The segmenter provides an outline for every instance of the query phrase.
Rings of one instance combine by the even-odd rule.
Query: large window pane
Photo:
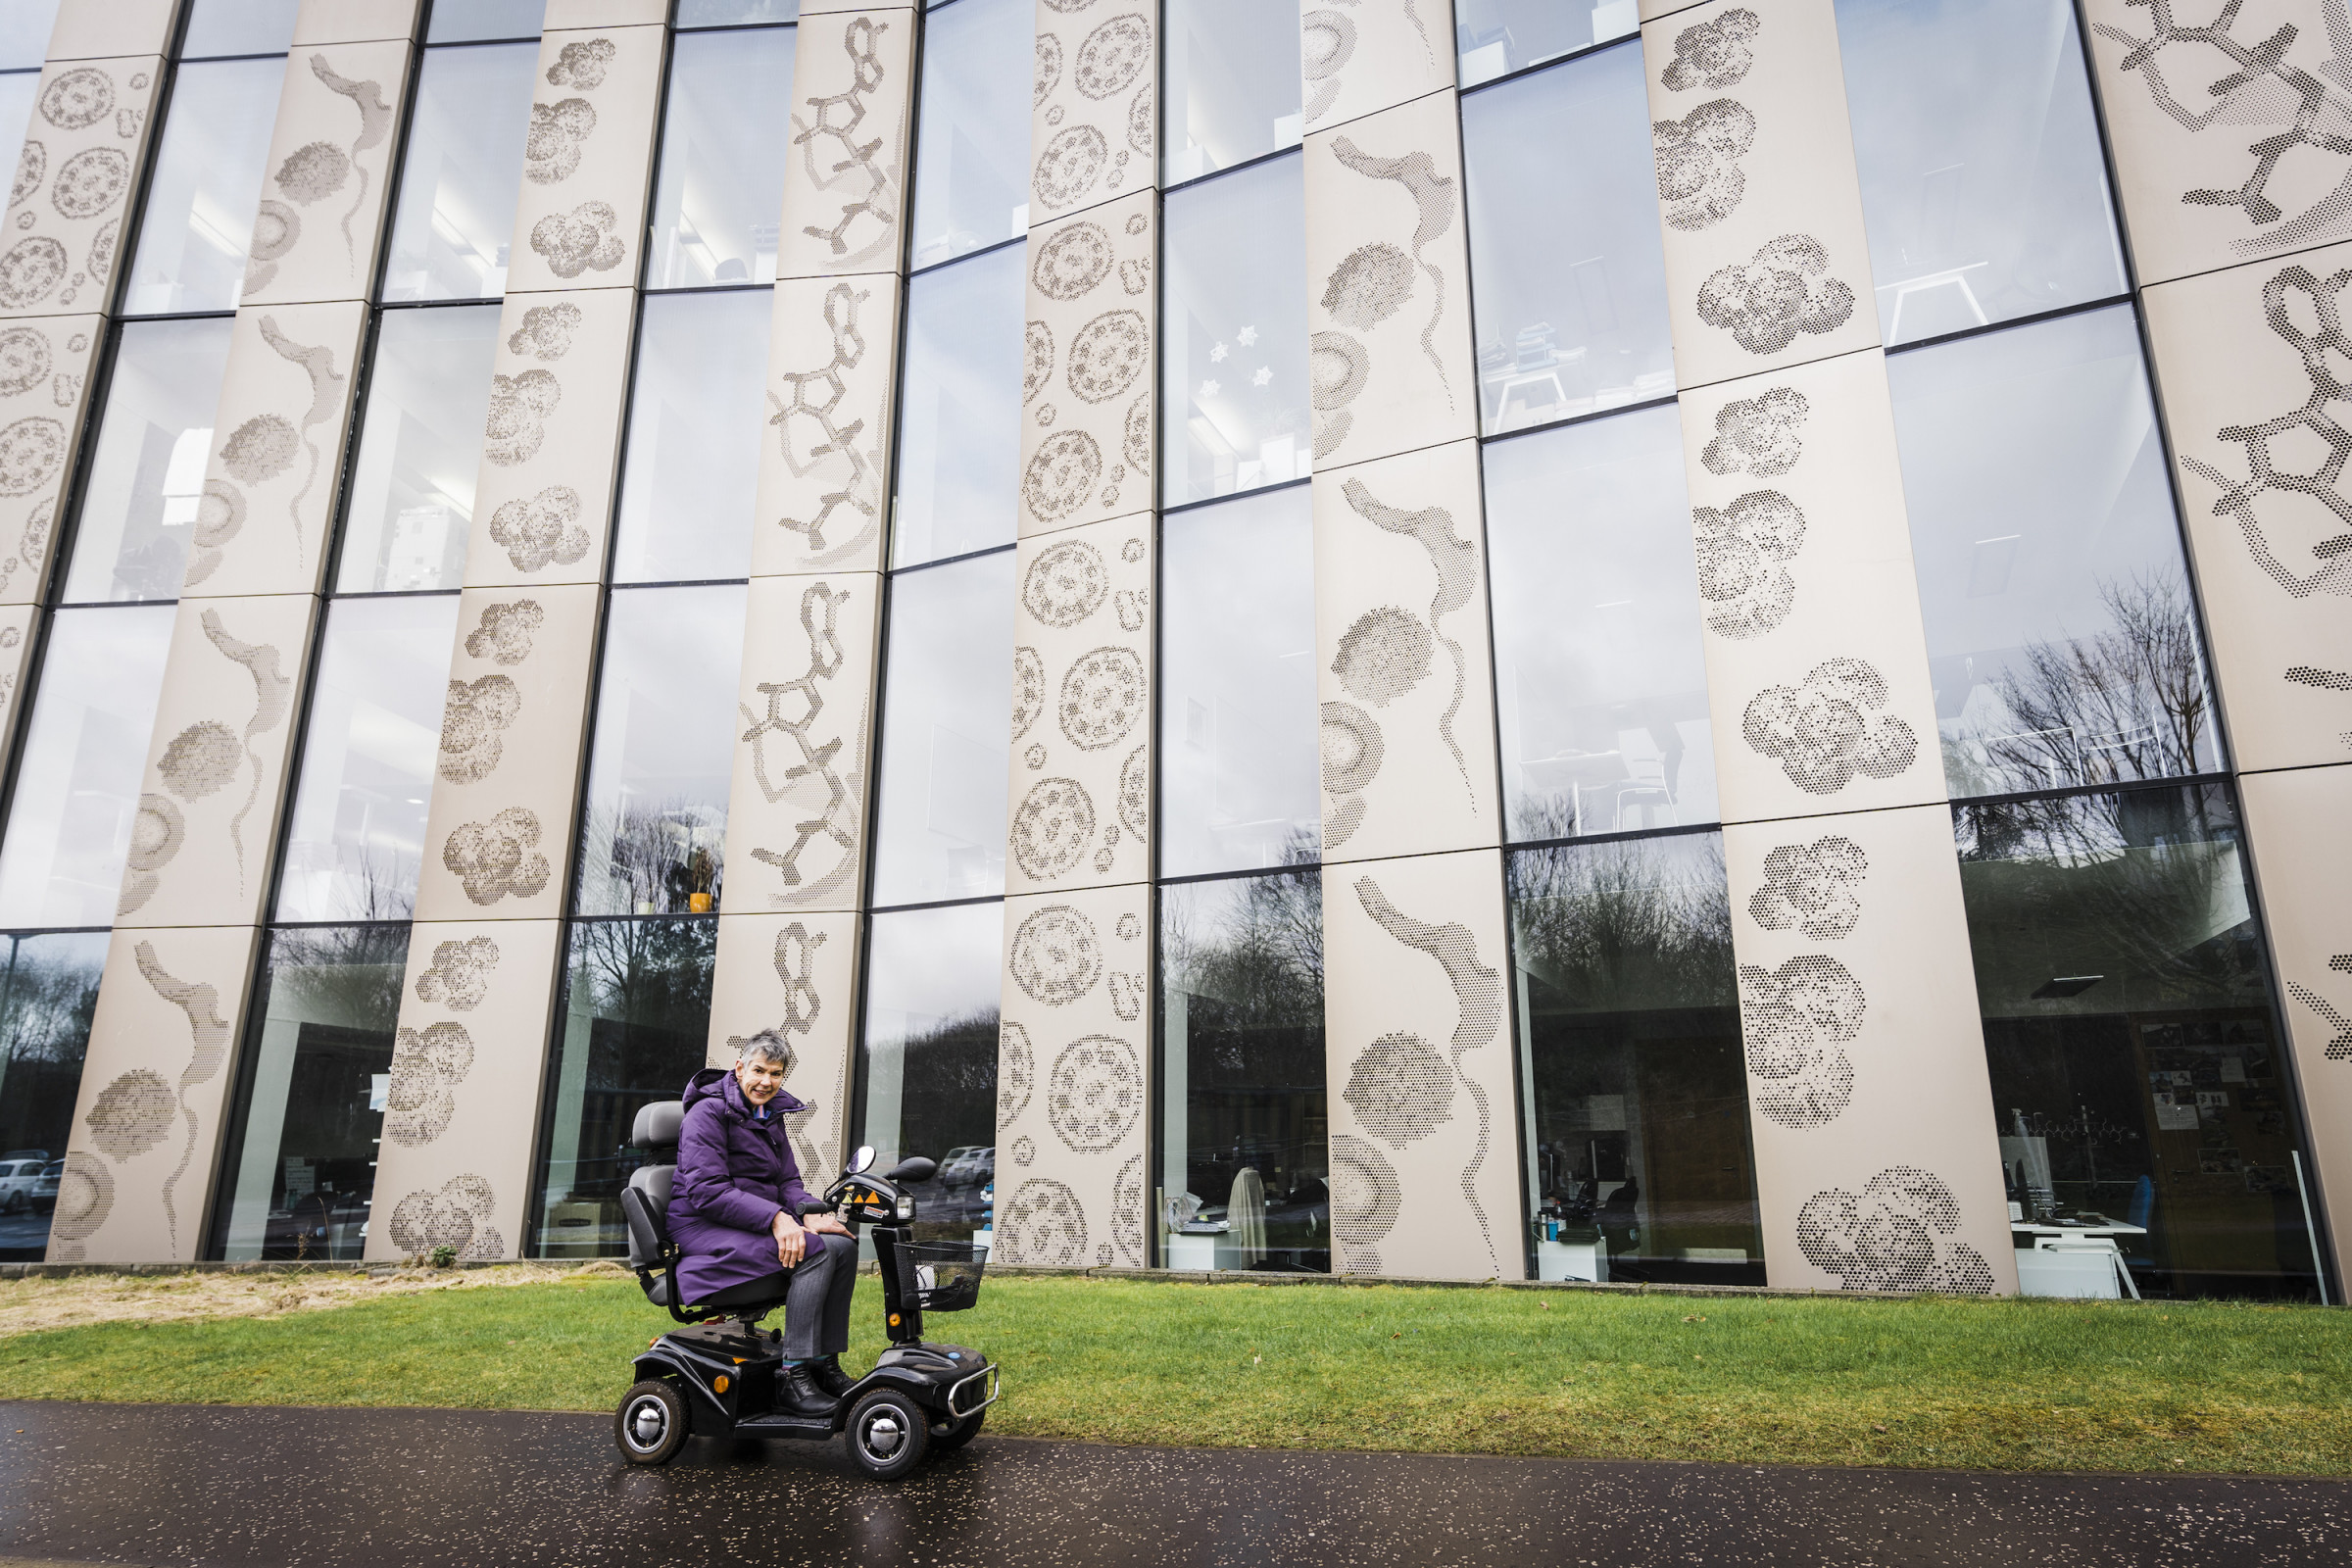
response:
[[[1169,0],[1163,36],[1165,123],[1162,132],[1164,183],[1179,183],[1300,142],[1302,119],[1298,17],[1289,8],[1256,0]]]
[[[0,69],[29,69],[37,72],[44,62],[60,0],[0,0]]]
[[[62,611],[52,622],[0,854],[0,928],[108,926],[114,919],[124,863],[136,831],[141,782],[174,613],[171,606]]]
[[[2116,1276],[2090,1258],[2083,1278],[2068,1271],[2082,1256],[2043,1256],[2036,1241],[2087,1229],[2113,1238],[2142,1295],[2317,1298],[2315,1253],[2303,1217],[2311,1157],[2278,1028],[2264,934],[2253,906],[2234,801],[2223,785],[2155,788],[1955,808],[1961,875],[1984,1028],[1997,1135],[2011,1198],[2022,1286],[2031,1294],[2119,1294]]]
[[[1301,160],[1294,155],[1171,194],[1164,208],[1165,278],[1163,503],[1175,505],[1307,476],[1311,469],[1312,437],[1306,368],[1307,338]]]
[[[1674,390],[1654,156],[1640,46],[1630,43],[1462,100],[1464,152],[1468,183],[1473,296],[1484,427],[1489,433],[1662,397]]]
[[[1640,24],[1640,0],[1456,0],[1456,44],[1458,51],[1458,78],[1464,89],[1552,58],[1637,31]]]
[[[1164,522],[1160,597],[1161,678],[1159,849],[1162,875],[1182,876],[1313,861],[1320,850],[1319,732],[1314,655],[1312,502],[1304,485],[1172,515]]]
[[[225,1191],[215,1206],[210,1255],[230,1260],[357,1261],[365,1251],[381,1139],[411,1142],[418,1128],[389,1102],[409,929],[393,924],[296,929],[271,934],[260,983],[258,1024],[249,1029],[223,1168]]]
[[[456,595],[344,600],[329,607],[305,734],[304,754],[281,873],[275,918],[285,921],[406,920],[413,910],[458,610]]]
[[[214,56],[285,54],[291,45],[300,0],[193,0],[180,51],[182,61]]]
[[[614,575],[616,581],[681,581],[743,577],[749,570],[759,462],[765,417],[762,398],[772,299],[768,290],[760,289],[650,298],[644,306],[626,445]]]
[[[1890,345],[2119,294],[2127,287],[2074,9],[2066,0],[1838,0],[1837,19],[1883,334]]]
[[[1012,542],[1015,538],[1021,384],[1023,371],[1025,247],[1008,247],[1000,253],[916,277],[910,284],[895,486],[894,564],[903,566]]]
[[[535,43],[425,51],[402,169],[382,298],[387,301],[498,298],[504,292],[538,50]],[[535,4],[527,25],[526,35],[539,30]]]
[[[1311,873],[1178,884],[1160,891],[1163,1167],[1152,1199],[1162,1267],[1328,1272],[1330,1223],[1320,877]]]
[[[174,599],[181,585],[190,533],[196,524],[231,327],[228,318],[126,323],[121,330],[62,596],[68,602]]]
[[[1898,355],[1887,360],[1948,788],[1958,797],[2189,774],[2219,767],[2220,745],[2159,433],[2131,308],[2120,307]]]
[[[429,590],[460,587],[471,518],[500,318],[500,307],[486,305],[445,309],[386,311],[382,314],[365,396],[337,573],[339,592]]]
[[[1024,91],[1035,78],[1033,0],[962,0],[926,22],[914,184],[913,265],[923,267],[1026,234],[1032,103]]]
[[[1721,835],[1707,832],[1524,852],[1509,857],[1508,878],[1525,1102],[1528,1193],[1537,1230],[1530,1261],[1538,1278],[1761,1285],[1765,1283]]]
[[[145,206],[125,300],[126,315],[231,310],[237,305],[262,190],[276,104],[285,68],[281,58],[187,64],[177,71]]]
[[[674,25],[681,28],[792,23],[799,17],[800,0],[678,0]]]
[[[883,685],[879,805],[875,827],[873,903],[883,906],[993,895],[1003,892],[1011,706],[1014,552],[1004,552],[893,578]]]
[[[0,1163],[14,1164],[13,1177],[34,1176],[65,1156],[99,983],[109,943],[107,932],[9,936],[4,969],[0,969]],[[12,1214],[0,1207],[0,1261],[38,1261],[44,1257],[54,1212],[28,1205]]]
[[[715,907],[720,889],[746,601],[743,586],[618,590],[611,596],[583,818],[578,912],[587,914],[705,912]]]
[[[710,918],[594,920],[572,926],[561,1016],[562,1035],[551,1065],[545,1109],[538,1233],[530,1251],[550,1257],[588,1257],[625,1253],[627,1241],[618,1197],[630,1174],[651,1156],[629,1146],[635,1115],[644,1104],[680,1098],[691,1076],[705,1066],[717,922]]]
[[[856,1143],[876,1148],[878,1169],[916,1153],[943,1162],[954,1149],[985,1151],[993,1162],[1004,907],[990,902],[944,908],[878,914],[869,923],[864,1028],[856,1060]],[[919,1202],[916,1233],[922,1239],[962,1239],[987,1226],[994,1186],[987,1178],[951,1187],[937,1178],[912,1188]]]
[[[1510,838],[1527,841],[1712,822],[1718,810],[1695,571],[1678,414],[1663,407],[1492,445],[1485,452],[1489,541],[1506,813]]]
[[[772,282],[775,276],[784,168],[793,151],[790,114],[796,28],[775,28],[677,38],[673,47],[660,168],[651,225],[650,289]]]
[[[540,34],[546,0],[432,0],[425,41],[436,44],[484,39],[533,39]]]
[[[14,144],[22,148],[24,141],[40,80],[39,72],[0,74],[0,145]]]

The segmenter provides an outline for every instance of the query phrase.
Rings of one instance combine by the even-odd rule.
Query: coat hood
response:
[[[754,1120],[754,1108],[744,1097],[732,1071],[725,1068],[705,1068],[692,1075],[682,1097],[683,1104],[688,1112],[705,1100],[716,1100],[727,1113],[746,1121]],[[779,1115],[808,1108],[787,1091],[780,1090],[769,1104],[772,1114]]]

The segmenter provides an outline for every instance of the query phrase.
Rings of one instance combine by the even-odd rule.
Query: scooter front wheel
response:
[[[868,1394],[854,1406],[846,1425],[847,1446],[851,1458],[867,1477],[879,1481],[897,1481],[914,1470],[925,1459],[931,1441],[928,1415],[912,1399],[895,1390],[883,1389]]]
[[[656,1379],[640,1382],[631,1388],[616,1411],[615,1441],[630,1463],[651,1466],[664,1464],[677,1455],[690,1434],[690,1423],[685,1401],[670,1382]]]

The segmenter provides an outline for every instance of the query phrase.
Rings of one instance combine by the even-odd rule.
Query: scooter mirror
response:
[[[877,1152],[870,1146],[860,1146],[856,1151],[845,1168],[847,1174],[858,1174],[866,1170],[873,1164]]]
[[[919,1183],[930,1179],[938,1169],[936,1162],[925,1156],[911,1156],[902,1161],[887,1174],[885,1179],[895,1183]]]

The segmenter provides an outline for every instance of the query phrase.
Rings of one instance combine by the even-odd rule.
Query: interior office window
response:
[[[913,192],[913,264],[920,268],[1027,234],[1032,102],[1020,92],[1035,80],[1033,0],[959,0],[926,22]]]
[[[1020,401],[1016,393],[1023,379],[1026,246],[1007,249],[915,277],[909,282],[898,453],[895,466],[894,565],[905,566],[1013,542],[1016,533]]]
[[[546,0],[430,0],[430,15],[426,34],[427,44],[455,43],[488,39],[535,39],[540,35]]]
[[[198,521],[218,399],[224,371],[232,321],[222,318],[131,322],[121,327],[79,511],[62,598],[68,603],[174,599],[180,590],[190,536]]]
[[[1330,1182],[1319,873],[1310,872],[1180,883],[1160,889],[1161,1170],[1152,1199],[1162,1267],[1326,1273],[1330,1268]]]
[[[646,1103],[678,1099],[706,1060],[717,921],[690,918],[585,920],[570,927],[560,1015],[562,1034],[550,1064],[543,1119],[537,1233],[529,1251],[547,1258],[621,1255],[627,1247],[619,1195],[630,1174],[651,1157],[628,1146],[636,1113]]]
[[[1319,729],[1314,650],[1312,504],[1310,487],[1301,485],[1170,515],[1163,523],[1160,598],[1159,849],[1161,875],[1182,876],[1313,862],[1320,850]]]
[[[1468,184],[1471,269],[1483,426],[1490,434],[1663,397],[1675,389],[1655,168],[1640,45],[1634,42],[1462,99],[1464,151]]]
[[[283,56],[291,45],[300,0],[192,0],[178,57],[184,61],[218,57],[273,54]]]
[[[717,31],[674,41],[652,220],[648,288],[771,283],[775,277],[781,197],[786,160],[794,156],[791,95],[797,28]]]
[[[1308,476],[1313,443],[1308,380],[1302,163],[1292,155],[1168,194],[1164,208],[1163,505],[1176,505]]]
[[[942,1163],[942,1173],[912,1189],[919,1203],[916,1230],[918,1240],[991,1240],[1004,906],[991,901],[940,908],[878,913],[869,919],[864,1021],[856,1058],[855,1142],[877,1149],[876,1169],[918,1153]],[[947,1158],[962,1152],[950,1186]]]
[[[2278,1027],[2265,934],[2252,901],[2235,803],[2225,785],[2150,787],[1954,808],[1961,875],[1984,1028],[1997,1133],[2012,1203],[2022,1286],[2030,1293],[2119,1295],[2113,1257],[2052,1254],[2041,1245],[2055,1229],[2105,1231],[2143,1295],[2318,1298],[2307,1200],[2311,1155]]]
[[[38,70],[43,66],[60,0],[0,0],[0,70]]]
[[[5,966],[0,969],[0,1163],[15,1163],[15,1173],[37,1175],[65,1156],[109,936],[103,932],[8,934]],[[0,1213],[0,1261],[40,1261],[45,1255],[53,1214],[27,1204],[14,1213]]]
[[[329,606],[304,734],[302,763],[282,860],[275,919],[288,922],[407,920],[413,912],[430,789],[435,773],[458,604],[456,595],[344,599]]]
[[[413,1144],[437,1135],[434,1104],[412,1106],[394,1097],[395,1041],[409,939],[406,924],[289,928],[270,934],[259,987],[260,1001],[243,1054],[225,1159],[223,1200],[215,1203],[210,1256],[231,1260],[349,1261],[364,1254],[381,1140]],[[467,1255],[499,1257],[505,1250],[463,1249]]]
[[[1291,10],[1253,0],[1169,0],[1163,32],[1163,181],[1170,186],[1299,143],[1302,129],[1299,21]]]
[[[1517,852],[1508,858],[1507,879],[1519,1021],[1535,1278],[1760,1285],[1765,1283],[1722,837],[1709,831]]]
[[[1511,839],[1533,841],[1710,823],[1717,815],[1716,767],[1709,722],[1698,594],[1678,412],[1669,406],[1488,445],[1485,451],[1488,536],[1506,814]]]
[[[735,695],[741,663],[747,590],[739,585],[622,589],[611,595],[583,813],[577,912],[584,914],[704,913],[716,909],[723,870],[723,843],[737,721]]]
[[[1958,797],[2192,774],[2219,767],[2221,743],[2160,437],[2131,307],[2122,306],[1891,356],[1887,362],[1948,788]]]
[[[783,24],[798,21],[801,0],[678,0],[673,25],[679,29]]]
[[[1891,345],[2120,294],[2128,287],[2074,8],[2065,0],[1838,0],[1837,21],[1884,341]]]
[[[368,373],[340,546],[336,591],[346,593],[454,589],[462,584],[500,322],[500,306],[382,311]]]
[[[285,65],[282,56],[262,59],[201,62],[181,66],[176,72],[144,209],[123,309],[131,315],[233,310],[240,295]]]
[[[614,581],[686,581],[744,577],[749,573],[760,451],[766,427],[763,398],[772,299],[767,288],[650,297],[644,304],[628,424],[613,573]]]
[[[538,51],[536,44],[517,43],[426,51],[419,67],[381,297],[387,302],[499,298],[504,292]],[[526,35],[537,35],[539,7],[517,7],[531,13]]]
[[[1548,60],[1638,31],[1641,18],[1639,0],[1456,0],[1455,17],[1458,80],[1465,89],[1507,74],[1537,66]]]
[[[51,623],[32,710],[21,754],[4,839],[0,837],[0,928],[109,926],[114,919],[124,863],[138,826],[140,788],[174,613],[169,605],[60,611]]]

